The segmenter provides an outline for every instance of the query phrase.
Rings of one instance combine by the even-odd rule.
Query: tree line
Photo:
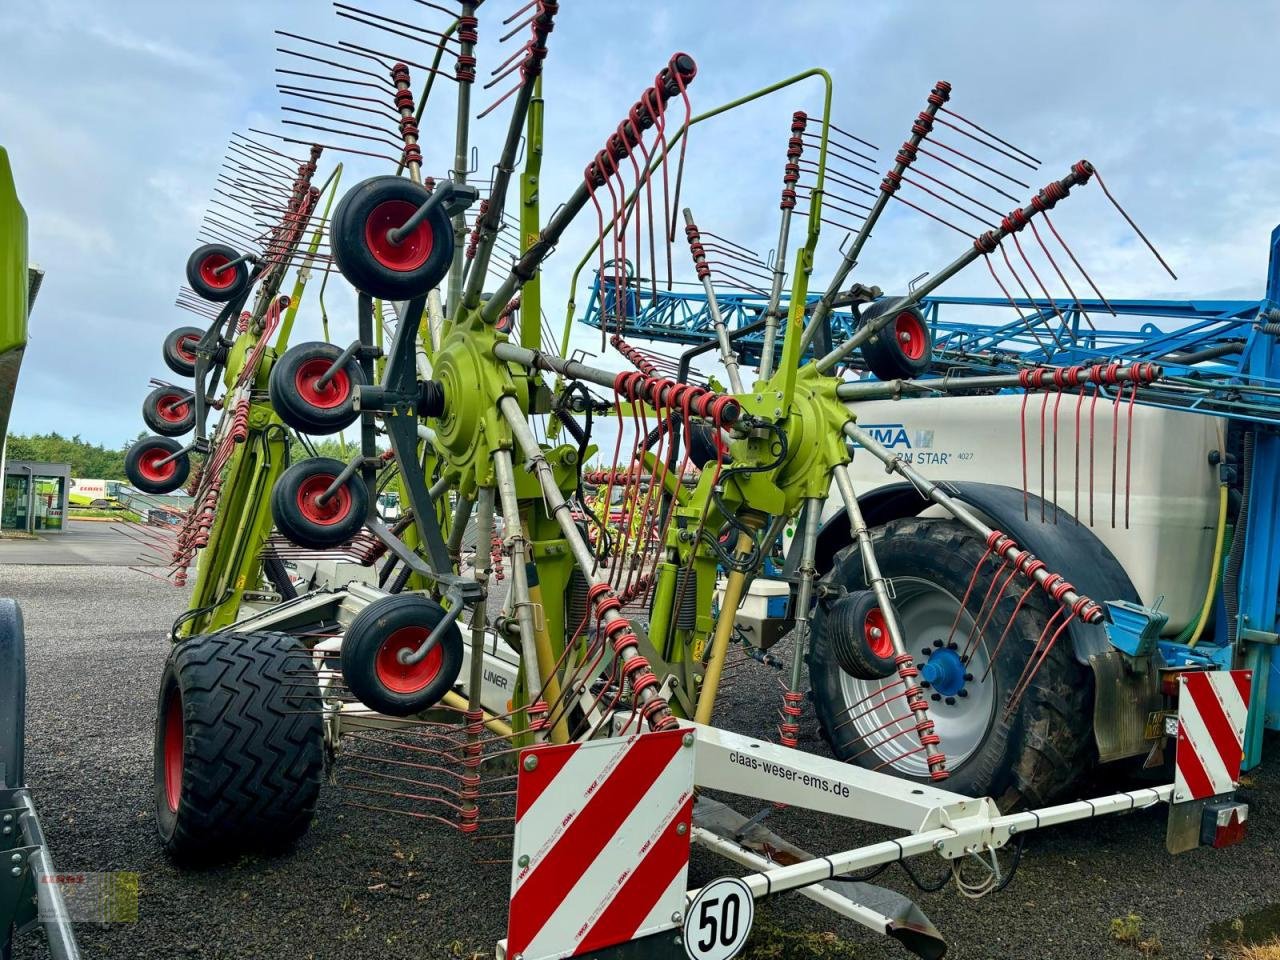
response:
[[[55,432],[27,435],[11,434],[7,440],[6,456],[8,461],[21,460],[69,464],[72,477],[112,480],[125,480],[124,457],[133,440],[115,449],[83,440],[79,435],[67,437]],[[349,438],[345,452],[342,444],[337,437],[315,437],[311,441],[319,455],[345,460],[358,449],[357,437]],[[308,456],[297,440],[291,437],[290,455],[293,460]],[[146,432],[138,434],[138,438],[146,436]]]

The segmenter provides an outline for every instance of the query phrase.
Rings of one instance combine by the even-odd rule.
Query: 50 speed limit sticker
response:
[[[747,940],[754,919],[754,900],[747,884],[737,877],[722,877],[704,886],[689,907],[684,920],[682,934],[685,950],[689,960],[729,960],[740,952]]]

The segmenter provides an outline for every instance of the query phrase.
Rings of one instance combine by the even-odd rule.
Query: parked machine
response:
[[[24,623],[21,612],[14,600],[0,597],[0,869],[0,958],[9,959],[15,938],[42,926],[51,957],[55,960],[76,960],[80,955],[32,794],[25,779],[26,663]],[[0,451],[4,444],[20,366],[27,339],[28,320],[43,274],[28,267],[26,214],[18,198],[7,151],[0,146]]]
[[[332,150],[368,153],[368,139],[396,145],[395,170],[352,186],[317,224],[303,274],[323,244],[357,297],[351,344],[264,345],[284,306],[278,287],[318,199],[301,161],[256,142],[254,153],[296,176],[265,254],[202,246],[187,267],[191,289],[218,307],[207,330],[175,331],[166,350],[195,371],[190,403],[193,444],[151,437],[130,451],[131,482],[173,490],[193,453],[205,454],[190,526],[176,541],[174,580],[196,559],[193,607],[177,624],[158,698],[155,759],[157,825],[164,848],[181,861],[284,846],[307,830],[327,765],[354,803],[487,840],[511,834],[512,888],[503,958],[682,956],[728,960],[745,944],[755,900],[794,889],[923,957],[942,956],[946,942],[915,903],[848,874],[923,855],[943,858],[963,895],[981,897],[1008,885],[1027,831],[1168,803],[1171,852],[1241,839],[1248,810],[1234,795],[1247,735],[1265,714],[1277,570],[1242,583],[1268,442],[1263,432],[1217,430],[1216,422],[1266,423],[1275,325],[1268,310],[1221,322],[1246,337],[1238,368],[1201,367],[1235,353],[1160,334],[1119,341],[1082,318],[1122,307],[1104,299],[1007,298],[1017,322],[946,328],[934,291],[979,260],[1002,288],[1052,269],[1064,285],[1094,282],[1051,218],[1055,206],[1096,190],[1137,230],[1088,161],[1072,163],[1037,191],[1020,179],[1040,161],[952,109],[951,85],[935,83],[892,160],[831,120],[832,78],[814,68],[702,113],[693,111],[694,57],[673,53],[587,163],[571,194],[542,219],[543,73],[560,4],[534,0],[504,23],[506,38],[525,38],[488,84],[511,87],[478,116],[510,110],[492,177],[470,180],[479,2],[466,0],[441,23],[343,10],[364,35],[334,43],[289,34],[281,55],[325,66],[324,88],[281,85],[285,98],[303,99]],[[820,112],[795,111],[779,140],[779,237],[769,261],[710,230],[681,189],[686,146],[701,124],[765,96],[800,96],[802,84],[820,89]],[[570,351],[573,290],[559,347],[543,324],[541,268],[579,215],[596,222],[596,287],[586,318],[631,369],[615,373]],[[954,259],[898,294],[849,278],[886,209],[900,202],[963,234]],[[891,841],[818,855],[791,845],[764,824],[777,803],[872,822],[900,832]],[[737,661],[776,671],[782,682],[776,743],[722,729],[715,708]],[[1170,747],[1176,762],[1159,784],[1063,803],[1095,761],[1139,757],[1156,769]],[[419,129],[436,78],[451,69],[458,91],[451,161]],[[752,871],[688,891],[687,868],[693,841]],[[808,294],[822,225],[833,221],[850,232],[823,294]],[[360,449],[346,459],[290,456],[291,440],[358,429]],[[666,323],[693,347],[679,363],[633,345]],[[796,750],[809,702],[834,757]],[[1231,634],[1229,606],[1209,634],[1214,599],[1255,585]],[[734,793],[756,808],[745,815],[697,791]],[[399,514],[389,524],[377,507],[384,490],[396,490]],[[699,296],[673,295],[676,271],[692,274]],[[1186,469],[1153,468],[1175,442]],[[714,352],[717,368],[699,377],[691,360]]]

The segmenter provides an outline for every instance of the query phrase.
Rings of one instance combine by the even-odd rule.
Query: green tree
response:
[[[46,434],[10,435],[7,444],[7,457],[11,460],[24,460],[70,464],[72,477],[83,478],[125,480],[123,465],[125,449],[113,450],[98,444],[90,444],[77,435],[68,438],[55,431]]]

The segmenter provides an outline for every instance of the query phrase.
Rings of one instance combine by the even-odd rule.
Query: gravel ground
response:
[[[337,787],[324,790],[316,824],[291,855],[246,859],[218,870],[179,873],[158,851],[151,816],[153,702],[166,650],[165,628],[184,607],[185,593],[125,567],[0,567],[0,593],[17,597],[26,614],[29,660],[28,775],[59,870],[128,870],[140,873],[140,922],[78,930],[85,957],[174,958],[278,957],[487,958],[504,928],[509,866],[478,859],[499,856],[440,826],[350,807],[351,794]],[[1017,878],[1004,893],[973,904],[948,889],[916,898],[952,943],[951,958],[1134,958],[1145,954],[1111,938],[1110,920],[1136,912],[1142,919],[1142,938],[1158,938],[1162,957],[1196,960],[1209,956],[1207,926],[1280,901],[1280,872],[1269,868],[1275,856],[1271,827],[1280,824],[1276,761],[1252,774],[1250,838],[1238,848],[1168,857],[1163,850],[1164,818],[1158,810],[1057,828],[1029,841]],[[762,904],[757,924],[779,924],[806,934],[797,940],[760,937],[755,957],[900,957],[904,952],[792,894]],[[777,686],[771,670],[750,664],[739,673],[723,705],[725,725],[759,736],[769,735]],[[773,830],[815,852],[843,849],[879,839],[883,832],[854,823],[837,823],[792,810],[771,817]],[[699,885],[727,868],[707,854],[696,854],[690,883]],[[39,939],[27,939],[16,951],[18,960],[47,956]],[[913,889],[896,867],[879,881],[908,893]],[[821,751],[810,721],[802,748]]]

